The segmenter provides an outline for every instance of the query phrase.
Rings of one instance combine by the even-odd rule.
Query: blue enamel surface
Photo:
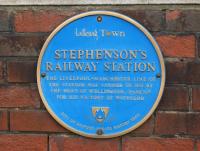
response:
[[[103,129],[105,135],[113,135],[127,130],[143,120],[144,117],[149,113],[157,98],[160,88],[161,82],[161,78],[156,78],[152,81],[135,81],[134,78],[143,77],[150,79],[156,77],[156,73],[161,73],[161,68],[159,59],[155,49],[150,41],[143,32],[132,24],[119,18],[110,16],[102,15],[102,22],[97,22],[97,15],[89,16],[78,19],[65,26],[58,32],[54,36],[49,43],[43,55],[41,65],[40,73],[46,73],[49,77],[53,76],[58,78],[56,80],[52,81],[47,80],[47,78],[41,78],[41,86],[43,94],[50,108],[53,112],[66,126],[71,128],[78,132],[79,132],[89,135],[96,135],[96,131],[100,128]],[[141,59],[125,60],[119,59],[117,60],[113,59],[91,60],[84,59],[80,60],[76,59],[75,60],[63,59],[55,59],[55,50],[63,50],[95,50],[99,49],[104,50],[115,50],[119,51],[126,50],[145,50],[147,54],[147,58],[143,60]],[[62,92],[52,93],[49,83],[54,82],[59,85],[57,88],[61,90],[66,89],[70,90],[75,89],[92,89],[92,87],[87,85],[89,83],[97,84],[96,90],[102,90],[107,89],[124,91],[124,93],[118,93],[108,94],[96,93],[95,96],[102,96],[106,99],[99,100],[93,99],[58,99],[56,95],[60,94],[80,96],[88,96],[95,95],[88,92],[85,93],[75,92],[68,94]],[[102,64],[106,62],[116,62],[118,63],[133,62],[137,63],[142,62],[152,62],[155,64],[156,68],[154,72],[105,72]],[[95,72],[80,72],[46,71],[46,62],[58,63],[69,62],[79,62],[90,63],[91,61],[95,62],[99,62],[98,70]],[[139,96],[128,92],[131,90],[149,90],[151,93],[139,95],[144,97],[144,100],[131,100],[115,99],[107,100],[106,97],[110,96],[114,97],[119,96]],[[84,28],[88,31],[98,30],[99,37],[79,37],[75,36],[75,30],[78,29],[79,31]],[[105,107],[110,108],[107,116],[100,111],[95,114],[101,116],[104,118],[103,122],[98,122],[92,113],[92,107]],[[109,31],[123,31],[126,33],[125,37],[102,36],[100,30],[105,29]],[[96,80],[91,77],[105,77],[109,79],[111,77],[130,77],[132,80],[111,81],[113,80]],[[87,77],[91,80],[58,80],[60,76],[69,77]],[[123,85],[122,87],[111,87],[107,88],[99,85],[107,83],[119,83]],[[124,86],[128,84],[151,84],[152,88],[143,87],[139,88],[133,86],[131,87]],[[63,83],[81,83],[85,85],[82,87],[62,86]]]

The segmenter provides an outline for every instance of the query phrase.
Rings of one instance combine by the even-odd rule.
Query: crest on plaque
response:
[[[99,122],[103,122],[107,116],[109,111],[109,107],[92,107],[92,112],[95,119]]]

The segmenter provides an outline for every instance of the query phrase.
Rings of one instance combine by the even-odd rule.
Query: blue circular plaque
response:
[[[107,138],[119,136],[129,132],[135,129],[145,122],[149,118],[156,108],[161,98],[163,92],[165,81],[165,70],[163,58],[160,50],[156,42],[149,32],[144,27],[134,20],[121,14],[107,11],[94,11],[84,13],[73,17],[67,20],[55,29],[48,38],[45,43],[39,56],[37,72],[37,81],[40,95],[45,106],[54,119],[64,127],[76,133],[87,137],[100,138]]]

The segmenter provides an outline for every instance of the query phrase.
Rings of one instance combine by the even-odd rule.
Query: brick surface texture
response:
[[[46,135],[32,135],[14,134],[1,134],[0,137],[0,151],[21,151],[25,150],[34,151],[47,151],[47,139],[48,139]]]
[[[50,151],[61,151],[59,150],[68,151],[75,151],[79,150],[86,151],[91,151],[93,150],[100,151],[104,150],[109,151],[118,151],[119,149],[119,143],[120,143],[119,139],[115,139],[99,140],[94,140],[90,139],[80,138],[65,136],[51,136],[50,139]]]
[[[118,5],[114,6],[110,5],[64,6],[0,6],[0,151],[102,151],[200,151],[200,5],[161,5]],[[120,137],[109,139],[93,139],[82,137],[67,130],[57,123],[47,111],[44,106],[39,95],[36,79],[36,74],[37,62],[40,51],[46,39],[57,26],[67,19],[75,15],[92,10],[108,10],[118,12],[126,15],[134,19],[145,27],[154,37],[160,47],[164,57],[166,72],[166,83],[163,96],[156,110],[148,120],[137,129],[127,134]]]
[[[53,119],[47,112],[41,111],[12,111],[10,114],[10,129],[13,131],[42,131],[59,132],[66,132],[66,130],[56,123]]]
[[[175,35],[160,35],[159,37],[158,35],[156,39],[161,48],[163,52],[164,56],[169,57],[195,57],[195,54],[196,44],[194,35],[181,36]]]
[[[125,151],[150,151],[148,150],[157,151],[170,151],[168,150],[177,151],[193,151],[194,145],[194,141],[193,143],[192,139],[182,139],[168,138],[164,139],[160,138],[137,138],[125,137],[123,140],[122,146],[122,150]]]

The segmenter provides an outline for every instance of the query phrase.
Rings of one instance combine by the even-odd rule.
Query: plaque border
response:
[[[46,40],[40,52],[37,64],[37,84],[39,92],[40,95],[43,103],[44,103],[45,107],[52,117],[61,125],[65,128],[79,135],[91,138],[111,138],[120,136],[128,133],[134,130],[140,126],[146,121],[149,119],[149,118],[153,113],[157,107],[161,99],[164,90],[166,77],[165,72],[165,66],[163,56],[161,51],[157,43],[154,38],[148,31],[148,30],[139,23],[133,19],[125,15],[116,12],[110,11],[88,11],[90,12],[85,12],[74,16],[66,20],[53,30]],[[113,16],[124,20],[132,24],[142,31],[147,37],[151,42],[155,49],[158,56],[161,68],[161,83],[159,92],[156,100],[150,111],[148,113],[142,120],[135,125],[130,128],[115,134],[107,135],[106,134],[100,135],[93,135],[85,133],[82,132],[71,127],[58,118],[58,116],[53,112],[51,108],[48,104],[43,94],[43,93],[40,80],[41,80],[41,75],[40,71],[42,58],[45,51],[49,43],[56,33],[60,31],[63,27],[76,20],[87,16],[91,16],[94,15],[102,15]]]

